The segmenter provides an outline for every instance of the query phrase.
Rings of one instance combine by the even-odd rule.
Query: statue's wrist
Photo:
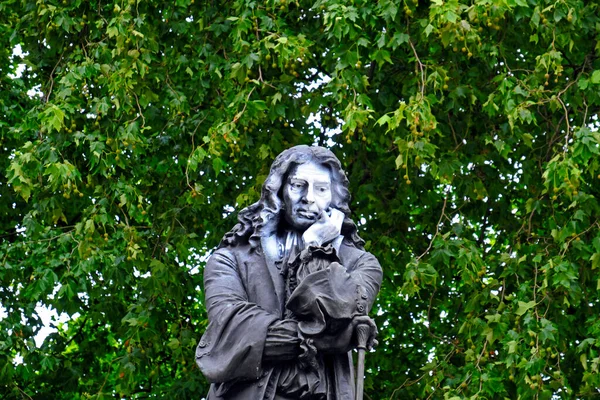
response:
[[[315,255],[319,258],[329,259],[332,261],[337,261],[337,254],[334,248],[329,244],[310,244],[306,243],[305,248],[301,251],[297,257],[300,261],[304,262],[308,262],[314,259]]]
[[[307,231],[302,235],[303,243],[304,241],[306,247],[312,246],[315,247],[320,247],[322,244],[322,240],[316,235],[312,233]]]

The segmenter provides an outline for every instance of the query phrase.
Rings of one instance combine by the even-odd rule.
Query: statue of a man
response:
[[[367,315],[379,290],[382,278],[381,268],[375,257],[363,249],[364,241],[358,236],[356,226],[350,218],[348,181],[339,161],[330,150],[320,147],[297,146],[283,152],[277,157],[263,186],[261,200],[239,212],[237,225],[225,235],[218,249],[210,258],[204,272],[205,300],[210,324],[197,347],[196,362],[211,384],[208,400],[349,400],[354,398],[354,380],[351,351],[356,345],[356,327],[360,324],[369,326],[368,346],[374,345],[377,330],[374,323]]]

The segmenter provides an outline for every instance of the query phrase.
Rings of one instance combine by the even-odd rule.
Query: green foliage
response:
[[[373,399],[440,398],[593,398],[600,388],[600,206],[600,135],[597,122],[600,101],[600,11],[597,3],[575,0],[369,1],[365,0],[155,1],[8,0],[0,3],[0,294],[0,392],[2,398],[102,399],[115,397],[199,398],[209,387],[194,364],[194,346],[207,324],[202,289],[203,257],[233,225],[238,210],[257,200],[271,161],[283,149],[298,143],[329,143],[343,162],[351,182],[353,212],[369,250],[379,258],[385,270],[384,284],[375,308],[381,333],[379,349],[367,357],[367,394]],[[40,306],[70,316],[37,348],[33,339],[42,326]],[[18,44],[25,56],[11,56]]]

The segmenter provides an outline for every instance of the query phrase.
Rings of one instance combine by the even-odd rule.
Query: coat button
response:
[[[363,312],[365,308],[364,305],[360,304],[357,307],[357,308],[359,312]]]
[[[198,345],[199,347],[203,348],[207,346],[208,344],[208,343],[202,340],[201,340]]]
[[[367,294],[364,294],[364,292],[361,296],[361,298],[366,300],[368,298]]]

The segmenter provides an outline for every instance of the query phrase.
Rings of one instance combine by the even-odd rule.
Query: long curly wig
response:
[[[360,249],[364,249],[364,240],[359,237],[355,223],[350,218],[349,202],[351,197],[348,188],[348,180],[337,157],[329,150],[323,147],[300,145],[286,150],[279,154],[271,166],[269,174],[263,185],[260,200],[239,212],[238,217],[238,222],[231,231],[224,235],[219,247],[232,247],[249,243],[254,250],[260,247],[260,237],[274,234],[278,229],[284,205],[281,192],[288,175],[296,165],[304,164],[311,161],[324,166],[331,172],[332,186],[332,199],[331,206],[343,212],[345,216],[341,232],[354,246]]]

